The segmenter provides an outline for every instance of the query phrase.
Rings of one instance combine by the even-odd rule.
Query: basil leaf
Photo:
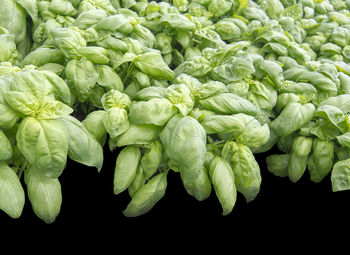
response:
[[[36,97],[29,94],[22,92],[12,91],[8,91],[3,94],[6,100],[6,101],[12,108],[20,113],[25,116],[30,116],[35,117],[40,107],[40,103],[38,99]]]
[[[308,155],[304,156],[297,155],[293,150],[291,154],[290,153],[290,158],[288,166],[288,174],[289,178],[292,182],[296,182],[301,178],[305,171],[307,167],[309,157]]]
[[[64,116],[66,116],[72,113],[73,109],[70,107],[59,101],[51,100],[53,101],[47,101],[42,104],[40,109],[37,114],[36,119],[55,119],[60,118]]]
[[[123,213],[126,217],[136,217],[144,214],[151,210],[155,205],[165,194],[167,186],[167,171],[152,178],[135,193],[130,202],[127,206]]]
[[[339,161],[338,162],[334,164],[331,174],[331,183],[333,192],[341,191],[350,189],[350,159],[347,159]]]
[[[189,31],[195,31],[196,27],[196,25],[188,18],[186,16],[175,13],[167,13],[163,15],[159,21],[159,23],[163,25],[168,26],[175,29]]]
[[[129,116],[130,121],[137,124],[152,124],[156,125],[161,126],[165,125],[168,120],[176,113],[176,109],[170,101],[164,98],[154,98],[147,101],[136,102],[130,107]]]
[[[25,201],[25,196],[23,188],[15,172],[7,165],[3,163],[0,163],[0,209],[13,218],[19,218],[21,215],[24,207]]]
[[[52,85],[54,94],[56,99],[57,99],[68,105],[71,105],[71,93],[69,88],[65,81],[59,76],[53,72],[51,71],[46,70],[42,70],[41,72],[45,77],[48,82]]]
[[[117,107],[114,107],[107,110],[104,116],[103,123],[104,126],[106,130],[112,139],[120,135],[126,131],[130,127],[130,123],[128,119],[127,111],[125,109],[121,109]]]
[[[336,137],[341,146],[345,147],[350,148],[350,132],[347,132],[343,134]]]
[[[133,30],[132,26],[129,22],[129,21],[124,15],[120,14],[115,14],[117,15],[111,15],[103,18],[97,23],[95,28],[98,30],[107,30],[113,32],[120,32],[124,34],[129,34]]]
[[[310,157],[309,156],[308,167],[311,181],[315,182],[319,182],[323,180],[327,176],[331,170],[333,166],[334,160],[334,154],[335,146],[333,141],[325,141],[318,138],[314,138],[312,149],[312,153]]]
[[[128,110],[129,109],[131,105],[131,101],[130,97],[126,94],[114,89],[112,89],[105,93],[104,93],[102,97],[101,98],[101,102],[104,109],[107,110],[115,107]]]
[[[184,116],[188,115],[191,110],[193,109],[194,105],[194,101],[192,97],[190,89],[184,84],[173,84],[166,88],[165,95],[168,100],[178,109],[180,113]]]
[[[315,111],[315,107],[313,104],[309,103],[303,105],[299,103],[288,103],[282,111],[280,115],[271,122],[271,127],[275,133],[279,136],[286,136],[292,133],[297,130],[310,121],[313,117]]]
[[[206,147],[206,133],[202,126],[193,118],[189,116],[184,117],[178,114],[170,119],[160,134],[161,141],[164,146],[166,153],[171,160],[176,169],[186,175],[186,179],[194,179],[198,176],[200,171],[201,171],[205,161]]]
[[[92,134],[89,133],[89,132],[81,122],[75,118],[69,115],[63,117],[58,119],[65,127],[67,131],[68,135],[68,156],[73,160],[82,164],[93,167],[96,167],[99,172],[102,168],[103,162],[103,149],[99,143]]]
[[[343,132],[347,131],[348,127],[347,121],[345,115],[342,110],[334,106],[328,105],[322,105],[317,108],[317,109],[315,113],[315,117],[319,117],[324,118],[326,119],[336,127]]]
[[[105,127],[103,121],[105,117],[106,111],[102,110],[97,110],[88,114],[84,120],[83,119],[82,123],[89,132],[100,142],[101,146],[103,146],[106,136],[106,132],[107,132]]]
[[[95,86],[98,79],[98,74],[95,69],[94,64],[89,60],[84,58],[79,60],[73,59],[67,63],[66,72],[65,72],[68,84],[72,87],[72,89],[80,101],[82,102],[86,101],[91,94],[91,89]]]
[[[188,194],[192,196],[199,201],[202,201],[206,199],[210,196],[212,188],[211,183],[209,176],[208,170],[204,167],[200,170],[199,171],[199,175],[194,179],[190,177],[188,179],[188,175],[181,172],[180,173],[183,184]]]
[[[172,81],[173,80],[175,75],[174,73],[168,66],[164,61],[162,57],[159,52],[155,52],[151,51],[153,52],[147,52],[137,57],[135,61],[135,66],[140,69],[144,73],[149,75],[154,78],[159,79],[163,79]]]
[[[141,153],[139,148],[135,146],[130,145],[123,148],[118,155],[116,162],[114,176],[114,194],[118,194],[122,192],[128,188],[133,181],[135,177],[139,164],[141,156]]]
[[[231,213],[236,202],[237,196],[237,192],[235,182],[235,177],[232,169],[229,163],[224,159],[220,157],[215,157],[210,164],[209,169],[210,178],[214,188],[217,196],[220,202],[223,209],[222,215],[226,215]]]
[[[97,81],[98,84],[103,87],[107,89],[115,89],[121,91],[125,90],[124,89],[124,86],[119,76],[110,66],[106,65],[98,65],[96,68],[96,70],[99,75]]]
[[[27,187],[28,197],[33,209],[34,213],[47,224],[53,223],[56,219],[59,214],[61,208],[62,200],[61,185],[58,178],[48,178],[40,174],[35,168],[31,168],[25,172],[25,182]]]
[[[238,143],[238,149],[233,155],[231,159],[233,166],[233,171],[235,178],[235,183],[238,191],[243,194],[247,202],[252,201],[256,197],[260,190],[261,178],[260,172],[260,168],[253,154],[248,146]]]
[[[149,124],[135,124],[131,123],[129,128],[122,134],[114,139],[110,139],[110,148],[113,148],[115,146],[120,147],[128,145],[137,145],[135,144],[141,145],[148,144],[154,141],[159,137],[159,133],[161,132],[162,128],[162,127]]]
[[[5,0],[1,9],[0,14],[0,26],[1,26],[7,29],[11,34],[15,35],[16,41],[15,39],[15,43],[18,43],[24,40],[26,36],[26,29],[22,29],[26,27],[26,14],[24,9],[14,0]]]
[[[35,166],[42,175],[51,178],[56,178],[61,175],[62,172],[66,165],[68,149],[68,133],[62,123],[56,120],[37,120],[31,117],[26,117],[19,125],[16,137],[18,148],[31,165]]]
[[[156,141],[150,144],[145,150],[140,162],[142,167],[142,170],[146,179],[150,178],[156,172],[162,161],[163,157],[163,147],[161,143],[157,140]]]
[[[80,55],[77,50],[81,47],[85,47],[87,43],[80,33],[70,28],[63,27],[59,27],[52,30],[51,29],[51,33],[53,40],[54,45],[62,52],[67,59],[76,59],[80,57]]]
[[[288,167],[290,159],[290,154],[271,154],[273,155],[268,155],[265,160],[266,160],[267,166],[268,171],[272,173],[277,176],[282,177],[287,177],[288,175]]]
[[[135,177],[134,177],[132,182],[128,187],[128,192],[131,198],[132,198],[137,191],[144,185],[147,180],[145,177],[143,169],[141,165],[139,163],[139,165],[136,172]]]
[[[12,90],[25,93],[30,94],[36,97],[39,101],[41,100],[46,96],[50,95],[53,89],[50,83],[48,83],[44,76],[40,71],[36,70],[32,70],[28,69],[29,70],[22,70],[14,74],[13,79],[13,81],[11,85]]]
[[[9,140],[6,136],[1,130],[0,132],[0,161],[4,161],[8,160],[12,157],[13,153],[12,146]]]
[[[244,113],[246,114],[255,116],[256,115],[258,110],[257,110],[256,106],[246,99],[231,93],[221,93],[221,94],[213,96],[203,99],[199,100],[199,104],[203,107],[208,110],[214,111],[223,114],[227,114]]]

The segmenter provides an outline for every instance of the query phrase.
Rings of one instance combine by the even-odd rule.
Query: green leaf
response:
[[[301,178],[305,171],[308,163],[309,155],[303,156],[297,155],[297,153],[293,151],[292,152],[290,155],[290,158],[288,166],[288,174],[289,178],[292,182],[296,182]]]
[[[201,121],[200,119],[200,123],[204,128],[207,134],[224,133],[233,133],[234,135],[238,135],[242,133],[250,122],[254,121],[255,119],[254,117],[243,113],[236,113],[238,114],[226,115],[220,115],[218,114],[205,116]]]
[[[225,42],[221,39],[219,34],[216,32],[210,27],[205,27],[203,28],[197,29],[194,33],[194,39],[199,42],[198,43],[202,49],[209,48],[219,48],[224,47],[226,46]]]
[[[70,28],[63,27],[59,27],[52,30],[51,29],[51,33],[54,45],[62,52],[67,59],[76,59],[80,57],[80,55],[77,50],[81,47],[85,47],[87,43],[80,33]]]
[[[200,84],[198,90],[196,87],[192,89],[197,90],[194,95],[200,99],[202,99],[215,95],[225,92],[229,92],[228,89],[224,83],[217,81],[212,81],[202,84]]]
[[[161,143],[157,140],[147,146],[143,154],[140,162],[142,167],[142,170],[146,179],[150,178],[158,169],[162,161],[163,157],[163,147]]]
[[[104,127],[105,127],[108,133],[112,139],[120,135],[126,131],[130,127],[130,123],[128,117],[127,111],[125,109],[121,109],[117,107],[114,107],[107,110],[103,120]]]
[[[226,83],[233,82],[237,82],[243,79],[244,78],[248,77],[255,72],[255,69],[253,64],[253,60],[248,54],[247,56],[237,57],[232,57],[225,59],[225,61],[221,64],[213,68],[213,70],[211,73],[212,79],[220,81]]]
[[[8,33],[15,35],[15,42],[16,44],[24,40],[26,36],[26,29],[22,29],[26,27],[26,14],[24,9],[17,3],[13,0],[4,0],[2,3],[2,7],[0,10],[0,26],[4,27],[5,28],[10,32]]]
[[[63,123],[67,130],[68,136],[68,155],[71,159],[87,166],[96,167],[99,172],[102,168],[103,162],[103,149],[100,144],[96,139],[85,127],[81,122],[72,116],[68,115],[59,119],[59,121]]]
[[[71,105],[71,93],[69,88],[65,81],[59,76],[53,72],[46,70],[41,71],[41,72],[45,77],[48,82],[52,85],[53,89],[53,95],[54,93],[56,99],[59,100],[68,105]]]
[[[174,73],[168,66],[164,61],[159,51],[150,51],[152,52],[147,52],[137,57],[135,61],[135,66],[139,69],[146,74],[147,74],[156,79],[163,79],[171,81],[174,79],[175,75]]]
[[[348,190],[350,189],[350,159],[347,159],[339,161],[338,162],[334,164],[331,174],[331,183],[333,192]]]
[[[188,18],[186,16],[175,13],[167,13],[163,15],[159,21],[160,24],[170,27],[174,29],[189,31],[193,31],[196,29],[196,25]]]
[[[3,94],[6,100],[6,101],[12,108],[20,113],[25,116],[30,116],[35,117],[40,107],[40,103],[38,99],[36,97],[29,94],[22,92],[12,91],[8,91]]]
[[[255,119],[247,125],[243,132],[238,135],[235,137],[237,142],[244,144],[248,146],[252,149],[257,148],[266,144],[270,137],[270,131],[269,127],[266,122],[263,126],[260,124],[258,120]]]
[[[314,138],[312,149],[312,153],[310,157],[309,156],[308,167],[307,165],[310,175],[310,180],[317,183],[323,180],[329,173],[333,167],[335,146],[333,141],[327,141],[316,138]]]
[[[28,197],[32,206],[34,213],[42,220],[46,223],[49,224],[54,222],[59,214],[61,209],[62,200],[61,185],[58,178],[48,178],[40,174],[34,167],[25,172],[25,182],[27,187]]]
[[[184,84],[173,84],[166,88],[165,95],[168,100],[177,108],[180,113],[184,116],[188,115],[191,110],[192,110],[194,106],[194,102],[193,97],[189,88]]]
[[[95,86],[98,79],[98,74],[95,69],[94,64],[89,60],[84,58],[79,60],[73,59],[68,62],[66,67],[65,72],[68,84],[70,84],[73,91],[75,93],[79,100],[83,102],[86,101],[91,94],[91,91]]]
[[[196,78],[201,78],[207,76],[212,69],[208,60],[201,56],[193,56],[193,57],[187,60],[182,62],[174,69],[175,75],[176,78],[182,74],[185,74],[190,75]]]
[[[53,101],[47,101],[42,104],[40,109],[37,114],[36,119],[55,119],[63,117],[72,113],[73,112],[72,108],[59,101],[51,100]]]
[[[101,86],[107,89],[113,89],[118,90],[122,92],[124,90],[124,86],[119,76],[110,66],[106,65],[98,65],[97,67],[96,65],[96,70],[99,75],[98,78],[97,83]]]
[[[114,139],[110,139],[110,147],[112,148],[115,146],[120,147],[128,145],[132,145],[134,144],[141,145],[148,144],[154,141],[159,137],[159,133],[161,132],[162,128],[162,127],[150,124],[135,124],[131,123],[129,128],[122,134]]]
[[[322,105],[316,109],[315,116],[318,117],[324,118],[326,119],[336,127],[343,132],[346,132],[348,128],[348,125],[346,117],[342,110],[334,106],[328,105]]]
[[[30,16],[32,20],[34,25],[38,25],[37,24],[39,20],[38,5],[36,0],[15,0],[16,2],[17,3],[21,5],[26,11]]]
[[[143,101],[147,101],[153,98],[165,98],[166,96],[167,88],[159,87],[155,86],[151,86],[142,89],[137,92],[134,97],[135,100]]]
[[[102,47],[94,46],[88,46],[86,47],[81,47],[77,49],[78,53],[85,57],[91,61],[95,64],[106,64],[109,62],[109,58],[106,56],[108,55],[108,51]]]
[[[106,137],[106,129],[103,123],[103,119],[105,118],[106,112],[107,111],[101,110],[95,110],[88,114],[84,120],[83,119],[82,123],[85,127],[101,144],[102,145],[101,141]]]
[[[292,133],[300,128],[310,121],[313,117],[315,111],[315,107],[313,104],[309,103],[303,105],[299,103],[294,102],[286,105],[282,111],[279,116],[272,121],[270,126],[273,130],[278,136],[286,136]]]
[[[0,91],[0,128],[5,129],[9,129],[14,126],[20,117],[18,112],[15,111],[8,105],[3,97],[1,90]]]
[[[39,71],[37,70],[28,69],[26,70],[22,69],[21,71],[15,73],[13,78],[13,82],[11,86],[12,90],[15,91],[22,92],[33,95],[34,96],[40,101],[41,100],[46,96],[50,95],[51,94],[53,89],[50,83],[47,82],[44,75]]]
[[[0,34],[0,59],[1,62],[9,62],[14,63],[14,62],[18,56],[18,54],[15,42],[15,36],[11,34]]]
[[[144,185],[147,179],[145,177],[143,169],[141,165],[139,164],[137,171],[134,178],[132,182],[129,186],[128,188],[128,192],[131,198],[132,198],[137,191]]]
[[[343,95],[332,96],[334,97],[329,97],[321,102],[318,106],[320,107],[324,105],[334,106],[342,110],[344,114],[346,114],[350,113],[350,95],[348,94],[341,94]]]
[[[292,150],[297,154],[295,155],[297,155],[301,157],[306,156],[311,152],[312,148],[312,144],[313,140],[311,137],[297,136],[293,138]]]
[[[111,15],[103,18],[96,24],[95,29],[100,30],[105,30],[113,32],[120,32],[126,35],[132,32],[133,28],[129,21],[124,15],[120,14],[115,14],[117,15]]]
[[[197,178],[204,165],[206,152],[206,134],[204,128],[193,118],[189,116],[184,117],[178,114],[172,117],[168,122],[160,134],[160,138],[163,145],[168,156],[172,161],[172,166],[177,168],[173,170],[181,171],[186,176],[185,179]]]
[[[137,55],[135,55],[135,54],[131,52],[128,52],[126,53],[119,58],[117,60],[113,65],[113,69],[115,70],[120,66],[125,63],[134,61],[137,57]]]
[[[51,178],[57,178],[62,172],[66,165],[68,146],[68,136],[65,128],[58,120],[37,120],[31,117],[26,117],[20,124],[16,136],[18,147],[21,152],[31,165],[35,166],[42,175]]]
[[[147,101],[136,102],[131,105],[128,117],[132,123],[141,124],[152,124],[156,125],[161,126],[165,125],[168,120],[176,113],[176,109],[170,101],[164,98],[155,98]]]
[[[290,158],[290,154],[271,154],[273,155],[268,155],[266,158],[267,167],[268,171],[272,173],[277,176],[282,177],[287,177],[288,175],[288,166]]]
[[[341,146],[345,147],[350,148],[350,132],[347,132],[343,134],[336,137],[338,141],[341,145]]]
[[[265,60],[261,63],[260,68],[261,69],[266,72],[266,73],[273,83],[275,87],[279,88],[282,84],[284,79],[283,76],[283,71],[282,66],[278,63],[274,61],[266,60]]]
[[[131,105],[131,101],[130,97],[126,94],[119,91],[119,90],[112,89],[107,92],[101,97],[101,101],[102,105],[105,110],[108,110],[115,107],[128,110],[129,109]]]
[[[152,178],[135,193],[127,207],[122,213],[127,217],[136,217],[144,214],[150,211],[156,204],[165,194],[167,186],[167,171],[157,175]]]
[[[222,0],[213,0],[208,6],[208,10],[215,18],[220,17],[224,15],[228,12],[229,12],[232,6],[232,4],[230,1]]]
[[[180,173],[183,184],[188,194],[192,196],[199,201],[203,201],[209,197],[211,193],[212,187],[209,176],[208,171],[204,166],[200,171],[199,169],[199,175],[194,179],[190,177],[188,179],[188,175],[181,172]]]
[[[53,0],[50,2],[49,9],[49,10],[56,14],[61,15],[68,16],[72,16],[76,15],[77,12],[70,1],[64,0]]]
[[[81,29],[86,29],[91,26],[92,26],[98,22],[98,21],[107,16],[107,14],[104,10],[100,9],[92,9],[83,12],[79,14],[74,23],[75,25]]]
[[[233,155],[231,161],[233,165],[233,171],[235,178],[235,182],[237,190],[243,194],[247,202],[252,201],[256,197],[260,190],[261,181],[260,168],[253,154],[248,146],[242,144],[238,144],[238,149]]]
[[[0,132],[0,161],[4,161],[8,160],[12,157],[13,153],[12,146],[9,140],[6,136],[1,130]]]
[[[244,113],[246,114],[255,116],[256,115],[258,110],[257,110],[256,106],[246,99],[231,93],[221,93],[221,94],[213,96],[203,99],[199,100],[199,104],[204,108],[208,110],[214,111],[223,114],[227,114]]]
[[[129,145],[123,148],[120,152],[117,157],[115,168],[114,177],[114,194],[118,194],[124,191],[130,186],[134,179],[140,162],[141,154],[139,147]]]
[[[19,218],[21,215],[24,207],[25,201],[25,196],[24,191],[19,179],[15,173],[10,167],[3,163],[0,163],[0,209],[7,213],[10,217],[15,218]]]
[[[224,159],[220,157],[215,157],[210,164],[209,169],[209,175],[217,196],[222,206],[223,210],[222,214],[225,215],[231,213],[236,202],[237,196],[237,192],[235,182],[235,177],[232,169],[229,163]]]

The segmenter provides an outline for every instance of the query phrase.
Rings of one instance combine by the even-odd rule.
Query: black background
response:
[[[170,171],[168,175],[168,187],[165,195],[149,213],[135,218],[126,218],[122,213],[130,200],[127,191],[117,196],[113,194],[113,180],[115,161],[117,151],[112,152],[105,148],[104,166],[99,174],[95,168],[85,166],[69,160],[66,168],[60,178],[63,198],[61,211],[55,222],[51,224],[46,224],[35,215],[27,198],[22,215],[19,219],[12,219],[0,210],[0,231],[6,226],[13,228],[22,227],[27,230],[38,229],[43,229],[44,233],[57,228],[77,230],[98,228],[100,230],[91,232],[92,236],[99,236],[110,231],[125,234],[151,236],[150,231],[156,232],[159,239],[168,232],[177,233],[181,236],[195,234],[203,237],[220,235],[223,230],[228,230],[231,235],[235,234],[249,238],[256,236],[268,238],[272,243],[278,238],[283,240],[285,234],[297,232],[296,239],[287,242],[301,241],[303,236],[318,234],[326,239],[342,230],[350,230],[350,191],[345,191],[333,193],[331,189],[330,176],[327,176],[321,183],[312,183],[309,179],[308,171],[297,183],[292,183],[289,179],[275,176],[267,171],[265,160],[266,155],[280,152],[274,149],[266,153],[255,155],[261,168],[262,180],[261,189],[256,199],[247,204],[242,195],[238,194],[237,201],[231,214],[222,217],[222,210],[213,190],[209,198],[200,202],[187,194],[177,173]]]

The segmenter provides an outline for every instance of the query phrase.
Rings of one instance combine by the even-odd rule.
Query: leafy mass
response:
[[[3,0],[0,12],[0,209],[13,218],[20,218],[27,196],[36,215],[46,223],[53,223],[59,214],[62,203],[60,177],[70,159],[101,171],[104,159],[103,149],[106,145],[111,151],[121,151],[116,156],[113,185],[115,195],[128,191],[131,201],[122,213],[129,218],[148,213],[166,193],[168,171],[179,173],[185,191],[199,201],[205,200],[214,192],[222,207],[222,215],[230,214],[240,192],[249,203],[259,194],[262,177],[255,154],[266,152],[276,146],[281,154],[270,154],[266,159],[267,169],[276,176],[287,177],[295,183],[308,171],[312,182],[319,182],[330,176],[333,192],[350,189],[350,0],[188,0],[158,1],[137,0]]]

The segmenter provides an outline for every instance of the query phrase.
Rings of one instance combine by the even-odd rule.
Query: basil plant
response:
[[[0,208],[14,218],[18,218],[22,212],[26,190],[34,211],[38,217],[48,223],[54,222],[60,210],[62,199],[59,177],[70,159],[99,170],[103,167],[103,148],[115,151],[114,177],[111,183],[115,196],[127,191],[130,199],[122,213],[127,217],[137,217],[149,212],[166,195],[170,170],[178,174],[186,192],[200,202],[214,194],[220,203],[223,215],[230,215],[241,193],[246,202],[252,202],[259,194],[262,181],[261,166],[265,164],[270,173],[297,182],[307,174],[312,182],[320,182],[329,177],[333,191],[350,190],[349,158],[350,154],[350,27],[350,2],[331,0],[316,1],[304,0],[196,0],[180,1],[88,0],[6,0],[0,14],[0,179]],[[266,153],[277,148],[277,153],[268,155],[265,162],[257,162],[255,154]]]
[[[7,68],[8,72],[0,77],[0,136],[1,148],[0,153],[1,169],[0,180],[1,184],[0,201],[0,208],[13,218],[20,217],[25,201],[25,190],[28,196],[34,212],[41,219],[47,223],[52,223],[59,214],[62,201],[61,187],[59,178],[66,166],[68,158],[89,166],[95,167],[100,171],[103,163],[103,149],[96,139],[77,118],[71,115],[73,111],[70,90],[65,81],[55,73],[46,70],[42,71],[33,66],[28,66],[14,70],[10,63],[1,67]],[[21,182],[21,177],[24,177],[24,187]]]

